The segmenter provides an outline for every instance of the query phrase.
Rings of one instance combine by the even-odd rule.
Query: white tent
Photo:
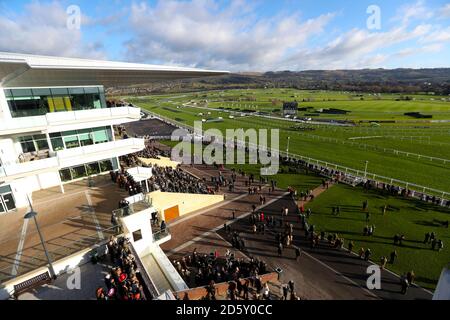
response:
[[[149,192],[148,182],[147,180],[152,177],[152,168],[142,167],[136,167],[132,168],[126,170],[132,177],[135,182],[139,183],[145,180],[146,192]]]

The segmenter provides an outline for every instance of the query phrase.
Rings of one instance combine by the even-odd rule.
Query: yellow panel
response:
[[[54,98],[55,111],[65,111],[64,97],[54,97],[53,100]]]
[[[48,97],[48,103],[50,112],[55,112],[55,108],[53,98]]]
[[[64,101],[66,106],[66,108],[68,111],[72,111],[72,107],[71,102],[69,97],[64,97]]]

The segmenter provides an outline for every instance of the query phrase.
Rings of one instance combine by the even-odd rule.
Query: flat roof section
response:
[[[0,85],[4,87],[28,87],[61,86],[102,85],[106,87],[113,87],[133,85],[147,83],[164,80],[171,80],[222,75],[229,73],[226,71],[216,71],[200,69],[146,64],[131,63],[111,61],[82,59],[34,55],[0,52]]]

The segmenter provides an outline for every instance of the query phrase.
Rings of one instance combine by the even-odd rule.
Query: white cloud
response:
[[[440,17],[445,18],[450,18],[450,3],[446,4],[439,10],[440,12]]]
[[[244,1],[232,1],[230,5],[224,9],[218,7],[217,3],[209,0],[194,0],[190,2],[178,2],[170,0],[157,2],[156,6],[151,7],[144,3],[131,6],[131,24],[135,35],[127,44],[128,51],[127,55],[131,60],[146,61],[170,61],[171,63],[189,65],[194,61],[196,66],[215,68],[228,68],[244,70],[259,69],[269,70],[276,67],[289,51],[297,49],[306,43],[309,38],[323,32],[325,27],[334,16],[331,12],[302,22],[298,13],[292,13],[283,16],[279,15],[272,18],[257,19],[252,13],[252,7]]]
[[[397,11],[397,15],[393,19],[393,21],[401,21],[403,25],[407,25],[410,21],[415,20],[425,20],[429,19],[433,17],[433,13],[431,9],[426,6],[424,0],[419,0],[414,3],[401,6]]]
[[[332,41],[326,46],[310,50],[303,50],[292,56],[287,62],[286,68],[290,65],[292,69],[348,69],[378,67],[382,67],[384,63],[388,61],[392,54],[381,53],[383,49],[388,49],[405,42],[412,40],[416,40],[428,33],[432,26],[423,24],[417,26],[410,30],[403,26],[384,32],[371,32],[361,29],[353,29]]]
[[[77,57],[104,58],[105,56],[101,42],[84,43],[82,37],[82,33],[80,29],[75,29],[71,30],[67,28],[67,16],[66,9],[58,2],[47,3],[45,4],[38,1],[34,1],[26,5],[24,13],[8,16],[0,15],[0,28],[2,35],[0,38],[0,51],[6,51],[24,53]],[[81,18],[83,23],[84,17]]]
[[[443,43],[441,42],[446,42],[450,41],[450,27],[446,27],[448,28],[438,28],[432,32],[428,34],[421,39],[421,43],[425,43],[438,42]]]

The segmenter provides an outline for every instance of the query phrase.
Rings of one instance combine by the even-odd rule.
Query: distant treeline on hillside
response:
[[[118,94],[131,93],[139,94],[152,93],[170,93],[208,90],[262,88],[291,88],[311,90],[325,90],[354,91],[380,93],[410,93],[433,92],[438,95],[450,95],[450,68],[436,68],[434,69],[395,69],[391,70],[381,69],[346,70],[336,70],[330,71],[326,70],[269,72],[262,74],[231,74],[224,76],[155,83],[126,88],[115,88],[109,92]]]

